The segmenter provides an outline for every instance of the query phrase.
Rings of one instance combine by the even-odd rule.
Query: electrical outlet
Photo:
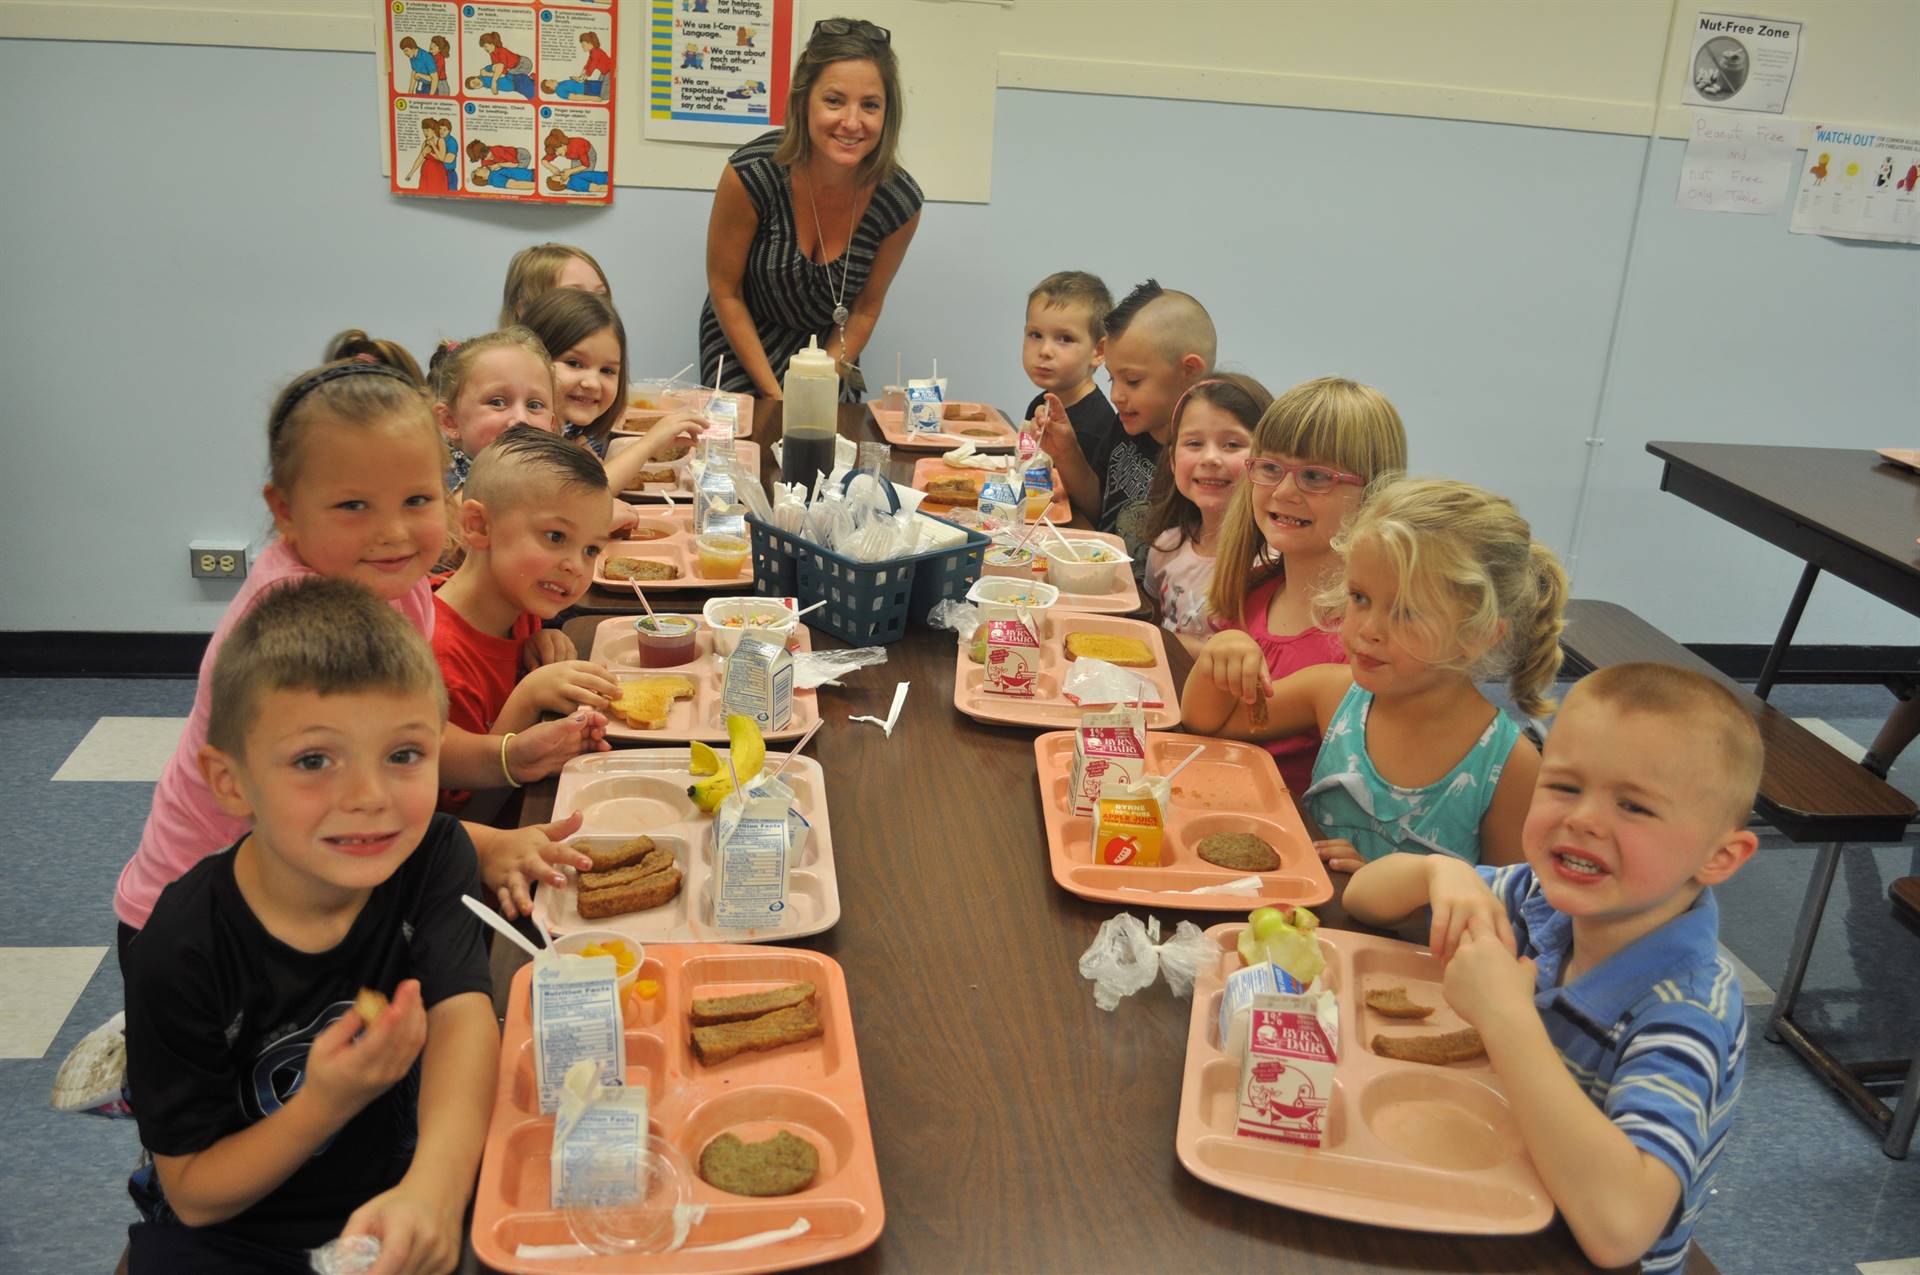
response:
[[[247,545],[235,542],[194,540],[189,543],[190,572],[193,578],[212,580],[240,580],[246,577],[248,566]]]

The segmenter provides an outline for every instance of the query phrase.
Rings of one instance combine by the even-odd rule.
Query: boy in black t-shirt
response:
[[[1097,530],[1121,535],[1133,557],[1136,579],[1144,573],[1147,497],[1154,470],[1171,426],[1174,409],[1187,389],[1210,373],[1216,357],[1216,333],[1206,309],[1191,295],[1166,289],[1150,278],[1135,288],[1106,317],[1106,363],[1112,387],[1112,402],[1119,426],[1102,450],[1076,458],[1068,455],[1077,445],[1061,432],[1047,431],[1041,442],[1063,472],[1071,473],[1079,460],[1101,480]]]
[[[306,1252],[344,1233],[377,1236],[386,1270],[452,1271],[460,1252],[461,1224],[485,1138],[499,1045],[482,930],[459,902],[479,890],[474,850],[457,821],[434,813],[446,702],[431,651],[406,621],[361,586],[313,576],[269,593],[232,633],[215,663],[203,774],[223,809],[255,826],[235,847],[201,862],[163,892],[126,966],[128,1081],[144,1145],[152,1152],[162,1198],[129,1233],[130,1272],[308,1270]],[[369,1022],[353,1006],[363,987],[392,998]]]
[[[1085,458],[1104,454],[1119,426],[1111,405],[1094,383],[1093,373],[1103,363],[1107,332],[1105,320],[1113,299],[1101,279],[1083,271],[1062,271],[1044,278],[1029,295],[1024,328],[1023,369],[1041,391],[1027,406],[1025,418],[1045,425],[1065,420],[1071,424],[1048,449],[1072,504],[1092,515],[1100,507],[1101,475]]]

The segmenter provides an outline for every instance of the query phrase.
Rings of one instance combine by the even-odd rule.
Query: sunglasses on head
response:
[[[1360,476],[1328,466],[1313,464],[1294,464],[1260,457],[1248,463],[1246,473],[1250,481],[1258,486],[1271,487],[1280,485],[1289,473],[1294,474],[1296,484],[1300,490],[1314,494],[1323,494],[1342,484],[1365,487],[1366,481]]]
[[[832,36],[843,36],[854,35],[869,39],[881,44],[890,44],[890,33],[888,29],[863,19],[830,18],[817,21],[814,25],[809,40],[822,33]]]

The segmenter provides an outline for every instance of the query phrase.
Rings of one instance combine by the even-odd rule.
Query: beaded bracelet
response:
[[[508,786],[515,788],[520,788],[524,785],[515,779],[511,772],[508,761],[508,749],[511,742],[516,736],[517,732],[506,732],[502,738],[500,757],[500,761],[502,772]]]

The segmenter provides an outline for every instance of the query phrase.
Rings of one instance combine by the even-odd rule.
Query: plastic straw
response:
[[[1205,750],[1205,745],[1196,747],[1180,762],[1162,778],[1169,782],[1187,766],[1201,755]]]
[[[655,613],[648,602],[637,580],[629,580],[631,585],[648,617],[654,617]]]
[[[1076,562],[1081,561],[1081,557],[1073,545],[1050,520],[1046,513],[1042,512],[1040,520],[1061,544],[1069,559]]]
[[[790,749],[787,755],[770,775],[768,779],[777,779],[780,774],[786,767],[800,752],[813,737],[823,723],[824,718],[816,721]]]

